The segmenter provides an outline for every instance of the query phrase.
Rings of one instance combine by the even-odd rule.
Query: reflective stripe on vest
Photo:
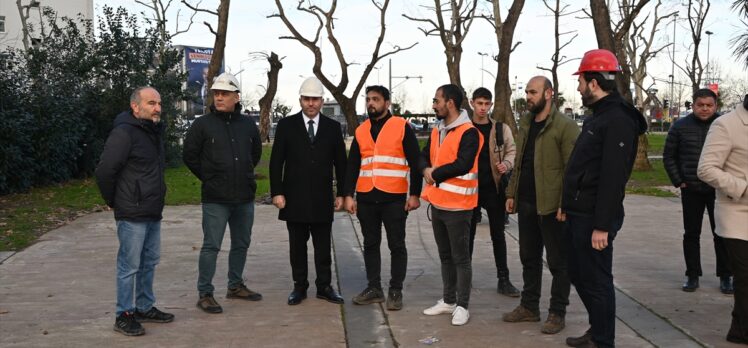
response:
[[[462,210],[470,210],[478,205],[478,151],[475,156],[472,167],[468,173],[448,179],[436,185],[426,184],[422,194],[422,198],[434,205],[442,208]],[[434,128],[431,135],[430,150],[430,159],[433,168],[454,162],[457,158],[460,142],[465,131],[475,127],[470,122],[456,127],[451,131],[447,132],[445,139],[439,144],[439,130]],[[483,145],[484,140],[479,131],[479,150]]]
[[[359,176],[356,186],[356,192],[369,192],[375,187],[379,190],[385,192],[399,194],[408,192],[408,178],[410,171],[402,145],[405,132],[406,120],[400,117],[391,116],[384,124],[375,142],[371,135],[371,121],[367,120],[358,127],[355,132],[355,137],[358,144],[361,157]]]

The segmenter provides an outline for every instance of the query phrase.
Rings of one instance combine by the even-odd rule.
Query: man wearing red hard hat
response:
[[[646,122],[642,114],[632,105],[623,99],[616,89],[615,77],[621,70],[618,61],[612,51],[597,49],[586,52],[577,71],[579,85],[577,89],[581,94],[583,105],[592,110],[593,114],[586,119],[566,167],[562,198],[562,211],[565,216],[567,236],[570,242],[568,252],[569,257],[568,274],[588,312],[590,328],[583,336],[567,338],[567,345],[575,347],[613,347],[615,339],[615,297],[612,272],[612,243],[623,222],[624,213],[623,206],[625,187],[630,175],[637,152],[638,137],[646,131]]]

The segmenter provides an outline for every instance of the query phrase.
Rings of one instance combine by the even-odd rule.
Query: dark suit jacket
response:
[[[340,123],[320,114],[320,118],[314,143],[310,142],[301,112],[280,120],[277,125],[269,166],[271,196],[284,195],[286,200],[286,207],[279,212],[279,219],[292,222],[312,223],[329,222],[333,221],[334,199],[333,186],[333,167],[337,181],[337,196],[343,196],[344,177],[346,168],[346,152]]]

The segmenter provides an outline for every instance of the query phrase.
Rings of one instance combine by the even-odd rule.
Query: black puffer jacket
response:
[[[693,190],[709,192],[714,189],[697,178],[697,169],[700,156],[709,128],[718,115],[714,114],[708,120],[703,121],[697,117],[692,113],[676,122],[669,130],[663,153],[663,161],[664,167],[673,185],[678,187],[684,182],[689,190]]]
[[[186,165],[202,182],[202,203],[246,203],[254,200],[256,185],[254,173],[254,168],[260,160],[262,148],[259,131],[254,121],[249,117],[240,113],[241,106],[238,102],[233,113],[217,112],[211,105],[211,112],[195,120],[187,132],[184,143],[183,160]]]
[[[155,124],[149,120],[138,119],[129,112],[124,112],[115,117],[114,126],[107,140],[98,165],[95,172],[96,180],[102,196],[108,206],[113,207],[116,220],[127,220],[136,222],[161,220],[166,190],[164,175],[165,162],[163,136],[163,123]]]
[[[623,202],[626,184],[631,173],[638,146],[638,137],[646,131],[647,125],[643,115],[630,104],[624,101],[619,94],[614,92],[592,104],[593,116],[586,119],[567,165],[564,180],[562,202],[563,209],[567,214],[593,217],[595,229],[610,232],[616,231],[623,216]]]

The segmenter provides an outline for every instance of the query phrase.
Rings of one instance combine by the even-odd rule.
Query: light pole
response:
[[[707,60],[707,64],[706,69],[707,77],[706,82],[707,86],[710,82],[711,84],[710,75],[710,41],[711,35],[715,33],[713,32],[708,30],[704,32],[706,33],[708,37],[708,41]]]
[[[670,87],[670,97],[671,103],[672,103],[674,92],[673,88],[674,84],[674,71],[675,53],[676,39],[675,41],[676,35],[676,27],[678,14],[676,13],[673,20],[673,45],[672,56],[671,73],[670,78],[671,76]]]
[[[478,53],[481,57],[481,87],[485,86],[484,83],[484,57],[489,55],[487,53],[479,52]]]

